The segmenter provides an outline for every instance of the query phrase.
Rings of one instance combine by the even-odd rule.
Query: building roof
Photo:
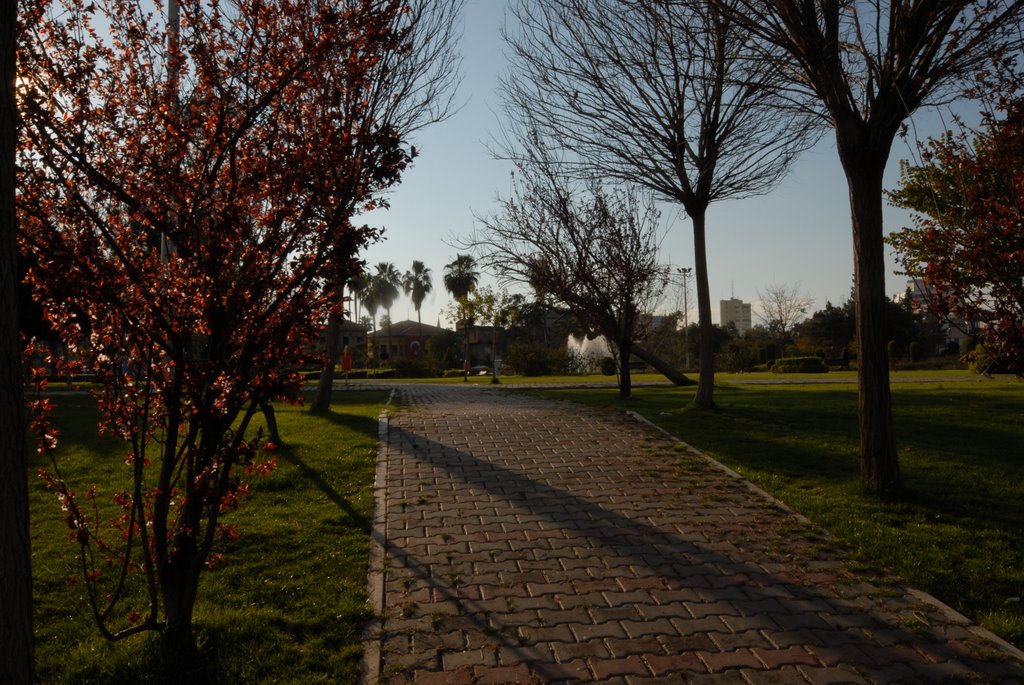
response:
[[[421,328],[419,322],[408,320],[397,322],[382,327],[376,331],[375,335],[382,337],[411,337],[415,338],[421,335],[421,329],[423,338],[428,338],[448,331],[448,329],[441,328],[424,323]]]

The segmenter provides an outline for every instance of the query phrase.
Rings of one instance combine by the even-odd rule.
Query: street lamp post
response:
[[[683,311],[684,319],[684,334],[685,356],[685,366],[686,370],[690,370],[690,352],[688,342],[688,312],[689,308],[688,301],[688,289],[689,279],[693,269],[690,267],[680,267],[678,270],[682,277],[682,282],[684,302],[684,307]]]

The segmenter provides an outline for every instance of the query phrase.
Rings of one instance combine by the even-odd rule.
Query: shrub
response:
[[[615,360],[611,357],[606,357],[601,360],[601,373],[606,376],[615,375],[618,369]]]
[[[445,370],[456,368],[462,361],[462,344],[459,335],[453,331],[446,330],[427,340],[425,346],[424,358],[433,372],[439,375],[443,374]]]
[[[828,367],[820,357],[789,357],[776,360],[771,367],[771,372],[776,373],[821,373],[829,371]]]
[[[548,351],[548,363],[552,373],[558,375],[563,375],[579,374],[583,373],[583,361],[579,355],[570,350],[567,347],[563,346],[557,349]]]
[[[978,344],[977,338],[973,336],[964,337],[960,343],[959,352],[962,357],[968,357],[976,348]]]
[[[443,378],[463,377],[465,373],[463,369],[457,368],[450,368],[443,371]]]
[[[424,361],[416,360],[400,360],[394,364],[394,375],[398,378],[428,378],[436,375],[430,369]]]
[[[716,357],[716,366],[722,370],[733,373],[752,371],[758,362],[758,358],[765,351],[756,349],[750,346],[745,346],[734,343],[731,343],[721,352]]]
[[[973,351],[968,357],[970,370],[978,374],[1005,373],[1005,369],[997,362],[996,363],[981,343],[977,344]]]
[[[504,359],[506,366],[518,373],[528,376],[535,376],[548,375],[552,373],[549,352],[542,346],[518,342],[510,345]]]

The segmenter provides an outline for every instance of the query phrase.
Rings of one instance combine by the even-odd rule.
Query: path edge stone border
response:
[[[362,685],[377,685],[380,681],[381,673],[384,608],[386,544],[387,538],[387,469],[389,449],[389,434],[390,414],[397,390],[393,388],[378,417],[378,441],[374,480],[374,510],[368,559],[367,578],[367,599],[372,615],[363,631],[361,640],[363,651],[361,663]]]
[[[748,480],[739,473],[714,458],[691,445],[635,411],[627,409],[626,414],[657,431],[675,442],[684,446],[690,454],[700,457],[716,468],[743,483],[745,487],[782,509],[802,522],[812,526],[827,536],[832,537],[830,532],[815,523],[766,491]],[[931,605],[944,614],[951,622],[961,625],[972,633],[988,642],[998,649],[1006,653],[1007,657],[1024,663],[1024,651],[1018,648],[989,630],[981,626],[929,593],[901,584],[900,588],[920,601]]]

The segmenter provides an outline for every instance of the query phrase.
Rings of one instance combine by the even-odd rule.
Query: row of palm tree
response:
[[[432,270],[419,260],[414,260],[409,270],[402,274],[393,262],[379,262],[372,273],[365,273],[349,281],[349,289],[355,300],[357,319],[360,305],[365,309],[371,320],[372,330],[376,332],[377,312],[383,307],[390,322],[390,309],[401,293],[410,298],[416,311],[422,337],[421,307],[425,297],[433,291]],[[458,254],[455,259],[444,267],[443,282],[446,289],[455,300],[465,299],[478,283],[479,275],[474,258],[468,254]]]

